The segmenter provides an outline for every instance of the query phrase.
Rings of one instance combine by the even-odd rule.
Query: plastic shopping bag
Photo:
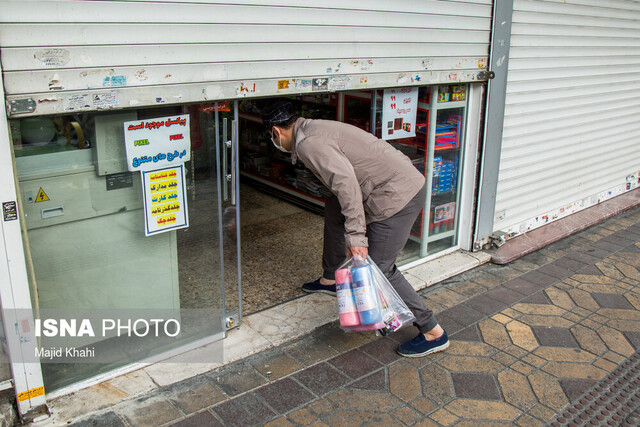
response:
[[[336,283],[338,306],[341,328],[347,332],[371,330],[383,330],[385,334],[396,330],[415,321],[414,316],[383,274],[369,256],[366,260],[356,257],[348,260],[336,273]]]

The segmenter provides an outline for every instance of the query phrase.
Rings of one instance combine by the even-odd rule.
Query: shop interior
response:
[[[304,295],[299,286],[320,276],[323,226],[323,200],[331,194],[300,162],[292,166],[289,156],[274,149],[260,118],[261,107],[274,99],[242,99],[238,105],[239,200],[236,206],[219,208],[222,177],[221,162],[221,127],[235,118],[233,102],[149,108],[107,113],[87,113],[9,120],[25,219],[29,269],[35,308],[133,308],[140,307],[221,308],[224,302],[228,313],[241,306],[243,317]],[[423,174],[431,174],[431,189],[424,212],[417,220],[411,236],[397,263],[402,265],[456,246],[457,233],[466,99],[466,85],[420,86],[414,137],[389,139],[389,143],[406,154]],[[191,125],[191,160],[185,164],[190,227],[147,238],[143,235],[139,178],[127,172],[122,145],[122,124],[130,120],[170,116],[189,113]],[[411,124],[394,121],[383,122],[383,90],[298,95],[289,97],[302,117],[344,121],[386,139],[399,129],[410,130]],[[44,379],[50,390],[106,370],[92,366],[50,365]],[[139,274],[141,262],[156,272],[155,278]],[[241,290],[236,289],[238,253],[241,260]],[[240,252],[235,237],[238,216],[240,224]],[[45,197],[57,203],[36,203]],[[224,263],[224,288],[219,274]]]

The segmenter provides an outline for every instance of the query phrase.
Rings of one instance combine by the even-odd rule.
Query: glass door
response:
[[[238,325],[240,279],[237,201],[237,107],[232,102],[202,105],[190,105],[15,119],[10,122],[24,223],[27,258],[39,351],[31,362],[41,362],[47,393],[137,362],[153,362],[206,343],[220,341],[228,328]],[[148,172],[151,181],[145,181],[141,171],[131,171],[131,159],[125,141],[126,131],[159,129],[168,144],[180,144],[180,161]],[[156,147],[153,132],[134,137],[135,147]],[[160,149],[150,162],[174,156],[173,149]],[[167,228],[148,235],[145,230],[154,221]],[[185,223],[176,222],[174,212],[185,213]]]

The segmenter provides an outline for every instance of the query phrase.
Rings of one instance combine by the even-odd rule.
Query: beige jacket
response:
[[[345,219],[345,234],[347,247],[368,247],[368,241],[365,236],[366,224],[383,220],[389,218],[398,212],[421,190],[425,183],[425,178],[413,165],[409,158],[386,142],[365,131],[351,125],[336,121],[316,120],[300,118],[294,123],[293,132],[292,163],[296,163],[299,158],[338,199]]]

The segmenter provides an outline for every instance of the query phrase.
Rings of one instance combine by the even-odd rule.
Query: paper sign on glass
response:
[[[177,166],[190,160],[190,133],[189,114],[185,115],[124,122],[125,144],[128,168],[129,171],[148,171],[170,166]]]
[[[418,100],[418,87],[385,89],[383,97],[382,126],[382,139],[388,140],[411,137],[415,137]]]
[[[145,236],[188,227],[188,217],[185,174],[183,164],[178,167],[141,172],[144,201],[145,221]]]

